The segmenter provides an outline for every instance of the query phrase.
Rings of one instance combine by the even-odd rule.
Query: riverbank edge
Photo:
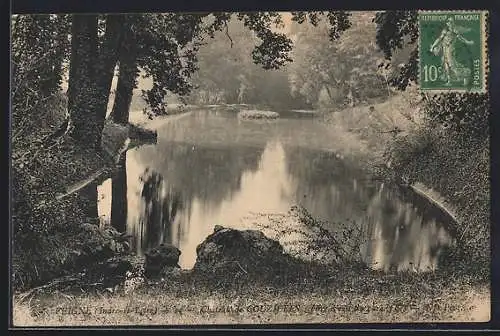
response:
[[[455,141],[451,135],[443,136],[440,130],[428,130],[440,134],[435,140],[439,147],[441,140],[451,147],[448,153],[431,153],[432,160],[423,160],[418,156],[409,157],[405,161],[398,164],[391,164],[392,158],[401,154],[391,147],[398,135],[389,135],[386,129],[376,130],[372,136],[360,135],[350,129],[341,130],[363,143],[370,149],[364,151],[365,159],[359,160],[364,171],[370,176],[375,179],[404,186],[423,197],[432,204],[439,207],[454,219],[452,231],[456,233],[457,252],[463,260],[472,257],[476,260],[467,262],[478,265],[472,267],[468,272],[476,273],[484,283],[490,283],[490,258],[489,235],[484,232],[484,225],[489,229],[489,223],[484,222],[485,208],[468,203],[464,197],[460,197],[455,200],[450,194],[459,194],[456,184],[460,183],[463,188],[478,193],[478,187],[462,175],[460,180],[455,180],[456,174],[450,177],[450,170],[463,170],[472,172],[479,170],[474,165],[484,150],[488,150],[490,145],[486,144],[478,150],[460,151],[458,155],[454,150]],[[394,122],[392,126],[404,129],[404,126],[398,125],[395,121],[395,114],[409,114],[401,110],[409,107],[399,101],[405,100],[399,96],[377,104],[372,105],[379,114],[389,114],[389,118]],[[327,119],[331,115],[350,113],[355,109],[359,111],[368,110],[368,106],[360,106],[344,110],[331,110],[321,111],[323,121],[326,125],[333,126],[338,132],[338,125],[334,125]],[[403,132],[405,138],[418,138],[422,125]],[[475,240],[481,240],[486,243],[476,245],[469,243]],[[481,169],[480,173],[489,174],[489,170]],[[447,164],[435,164],[441,160]],[[470,230],[474,225],[476,230]],[[475,233],[479,231],[479,238]]]

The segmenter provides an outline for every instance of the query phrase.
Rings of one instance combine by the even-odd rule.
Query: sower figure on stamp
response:
[[[446,84],[444,85],[451,85],[452,73],[457,81],[468,75],[464,72],[470,71],[470,69],[465,68],[454,59],[454,43],[457,39],[468,45],[474,44],[474,41],[465,39],[461,34],[471,30],[467,28],[456,26],[451,15],[447,20],[444,28],[439,36],[430,47],[430,51],[436,55],[442,54],[442,63]]]

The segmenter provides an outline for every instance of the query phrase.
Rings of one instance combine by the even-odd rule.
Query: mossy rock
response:
[[[179,259],[181,252],[179,249],[172,245],[166,244],[161,244],[161,245],[146,252],[145,257],[145,273],[146,277],[155,277],[160,276],[162,271],[166,268],[181,268],[178,264]]]
[[[214,232],[205,239],[196,249],[197,254],[197,258],[194,269],[198,271],[217,273],[221,272],[233,272],[254,273],[271,272],[277,267],[285,265],[288,261],[287,255],[284,254],[283,247],[276,241],[265,236],[261,231],[255,230],[239,230],[224,228],[220,226],[216,226]]]

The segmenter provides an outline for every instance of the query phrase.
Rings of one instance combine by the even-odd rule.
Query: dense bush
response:
[[[428,119],[429,127],[442,127],[454,131],[453,136],[469,141],[478,142],[484,141],[489,135],[488,128],[489,106],[489,99],[488,95],[480,94],[465,94],[452,93],[429,96],[425,98],[425,111]]]

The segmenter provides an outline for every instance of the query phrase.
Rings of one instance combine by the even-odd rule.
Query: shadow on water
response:
[[[135,242],[138,251],[144,251],[150,248],[155,247],[162,243],[178,243],[179,237],[174,237],[173,226],[177,214],[184,206],[180,193],[170,189],[164,184],[164,180],[162,176],[154,171],[146,169],[140,179],[142,186],[141,196],[142,202],[142,207],[136,234],[137,238]]]
[[[99,186],[99,214],[119,230],[131,233],[136,238],[133,245],[139,254],[161,243],[171,243],[181,250],[180,265],[185,268],[193,267],[196,257],[196,247],[211,232],[216,224],[238,228],[243,217],[250,213],[285,213],[294,205],[303,205],[314,217],[327,221],[326,230],[339,230],[340,224],[355,226],[363,235],[363,244],[359,248],[364,261],[374,269],[419,270],[432,270],[437,268],[442,257],[453,240],[447,228],[450,219],[437,209],[406,189],[367,180],[359,169],[348,165],[333,152],[315,149],[321,141],[332,141],[331,135],[326,133],[312,120],[283,119],[274,124],[243,123],[225,113],[199,113],[169,123],[158,131],[160,141],[155,145],[148,145],[128,151],[120,160],[121,168],[116,175]]]
[[[116,174],[112,177],[111,182],[112,190],[111,213],[111,224],[117,231],[122,232],[126,232],[127,213],[128,209],[127,198],[127,181],[126,158],[126,153],[123,153],[120,157],[118,164],[119,168]]]

